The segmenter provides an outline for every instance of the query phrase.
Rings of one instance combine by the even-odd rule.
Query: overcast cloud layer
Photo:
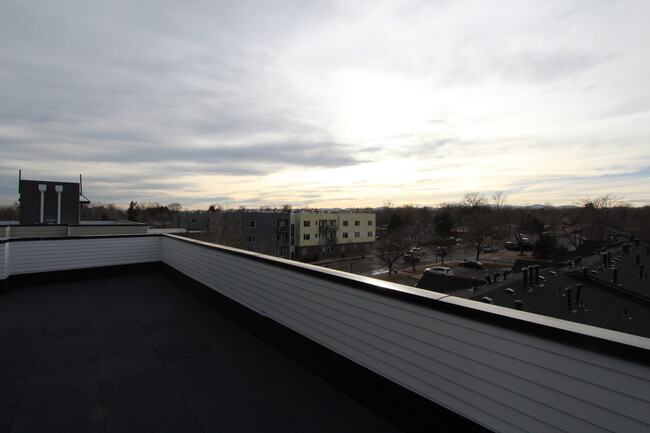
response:
[[[18,169],[29,179],[73,181],[83,172],[85,195],[95,202],[179,202],[186,208],[207,208],[208,204],[240,205],[380,206],[384,201],[430,205],[459,200],[464,192],[504,190],[513,204],[540,203],[569,204],[582,197],[613,193],[635,204],[647,204],[650,178],[650,3],[643,1],[303,1],[2,1],[0,11],[0,204],[16,200]]]

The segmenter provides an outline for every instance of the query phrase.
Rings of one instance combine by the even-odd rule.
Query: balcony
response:
[[[333,397],[328,386],[344,387],[390,421],[409,431],[428,431],[446,409],[466,423],[456,431],[475,431],[482,428],[500,432],[595,431],[650,431],[647,409],[650,398],[650,339],[456,298],[451,296],[169,235],[0,241],[0,283],[11,290],[0,297],[0,325],[3,425],[6,431],[38,431],[52,427],[67,431],[121,430],[155,431],[176,425],[178,430],[205,430],[228,421],[243,430],[260,418],[278,428],[290,424],[304,430],[315,424],[355,422],[373,431],[395,431],[391,425],[337,393]],[[306,373],[292,373],[294,364],[220,315],[233,310],[251,330],[329,380],[328,385]],[[83,278],[79,281],[53,284],[49,281]],[[381,387],[363,385],[368,377]]]
[[[319,225],[319,231],[322,232],[335,232],[338,230],[338,226],[335,224],[332,224],[328,225]]]
[[[336,245],[338,242],[338,238],[336,237],[321,237],[319,240],[319,245]]]

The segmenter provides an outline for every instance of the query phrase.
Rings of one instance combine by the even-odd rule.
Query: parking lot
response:
[[[393,269],[397,270],[397,274],[389,275],[386,265],[373,253],[366,254],[365,258],[360,258],[326,262],[322,266],[360,275],[369,276],[407,285],[414,286],[427,268],[438,266],[445,266],[452,269],[454,276],[469,278],[475,277],[482,279],[488,274],[493,275],[495,271],[500,271],[511,268],[515,260],[520,257],[518,252],[503,250],[490,253],[481,253],[480,262],[484,265],[485,269],[476,269],[460,266],[461,262],[475,260],[475,251],[472,247],[460,245],[453,248],[448,256],[443,259],[435,254],[435,249],[428,247],[419,247],[418,253],[419,259],[413,272],[413,265],[400,259]]]

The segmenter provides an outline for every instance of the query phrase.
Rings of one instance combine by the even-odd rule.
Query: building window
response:
[[[250,244],[253,243],[255,243],[255,236],[251,235],[248,235],[246,238],[246,242]]]
[[[272,226],[275,227],[276,225],[276,220],[272,220]]]
[[[301,254],[302,253],[304,255],[308,254],[308,248],[302,248]]]
[[[347,232],[343,232],[343,238],[347,238],[349,237],[349,233]]]
[[[247,220],[246,223],[246,228],[255,228],[255,220]]]
[[[278,256],[281,257],[286,257],[286,251],[284,249],[280,249],[278,252]]]
[[[360,232],[355,232],[355,236],[353,237],[357,238],[360,237]]]
[[[277,236],[274,234],[272,234],[272,240],[275,241],[277,240]]]
[[[353,250],[358,250],[358,244],[353,244],[352,246]]]
[[[341,252],[345,252],[346,247],[344,246],[346,245],[341,245],[341,249],[340,247]]]
[[[310,234],[303,234],[303,240],[310,240]]]
[[[367,234],[368,237],[372,237],[373,236],[373,232],[372,231],[368,231]]]
[[[355,221],[355,226],[360,226],[360,221],[356,220],[358,221]]]
[[[307,220],[303,222],[303,226],[306,227],[310,227],[310,223],[312,222]]]
[[[348,226],[348,221],[346,220],[343,221],[343,226]]]
[[[373,225],[373,221],[371,220],[368,221],[368,226],[372,226]]]

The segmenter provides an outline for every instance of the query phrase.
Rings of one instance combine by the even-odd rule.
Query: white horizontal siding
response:
[[[63,225],[15,225],[13,226],[8,226],[9,238],[30,238],[53,237],[63,237],[68,235],[68,227]]]
[[[180,271],[242,304],[269,317],[360,364],[478,423],[499,432],[540,432],[555,431],[578,432],[631,432],[650,431],[650,369],[645,366],[540,338],[362,290],[294,270],[227,253],[217,248],[205,248],[175,237],[166,237],[163,241],[163,261]],[[632,341],[650,350],[650,340],[633,336]],[[440,295],[440,302],[448,301]],[[555,321],[560,328],[563,321]]]
[[[7,249],[8,245],[7,243],[4,243],[0,244],[0,280],[2,280],[6,278],[5,272],[6,266],[6,259],[8,254]]]
[[[21,274],[120,265],[160,261],[160,237],[154,236],[119,237],[27,241],[9,242],[10,254],[5,276]]]

